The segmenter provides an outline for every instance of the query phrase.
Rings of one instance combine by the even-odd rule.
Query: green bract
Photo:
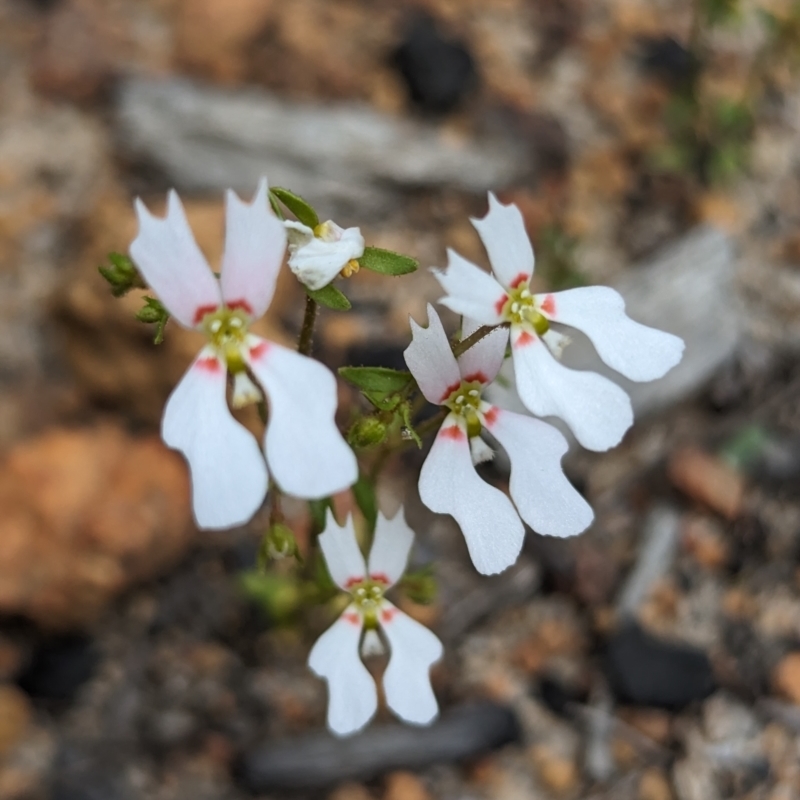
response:
[[[270,189],[271,200],[274,197],[284,205],[297,219],[300,222],[312,229],[316,228],[320,221],[317,213],[309,203],[299,196],[286,189],[279,187],[274,187]]]
[[[393,276],[403,275],[416,271],[418,267],[418,263],[415,259],[396,253],[392,251],[374,247],[366,247],[362,256],[358,259],[358,263],[362,267],[381,274]]]
[[[351,309],[351,304],[347,297],[338,289],[331,284],[329,284],[318,290],[312,290],[307,287],[304,287],[308,296],[321,305],[335,310],[344,311]]]

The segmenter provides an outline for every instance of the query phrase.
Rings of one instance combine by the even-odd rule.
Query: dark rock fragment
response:
[[[710,695],[715,689],[715,681],[710,661],[705,653],[693,647],[668,642],[652,636],[640,628],[636,623],[629,622],[614,634],[608,642],[604,662],[604,669],[612,690],[620,702],[674,710],[680,710],[694,701],[701,700]]]
[[[18,679],[19,686],[33,698],[49,701],[69,702],[81,686],[92,676],[99,661],[99,655],[91,639],[82,635],[66,635],[45,640],[34,653],[32,659]]]

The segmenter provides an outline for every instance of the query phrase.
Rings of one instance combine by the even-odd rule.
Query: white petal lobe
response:
[[[321,363],[287,348],[251,336],[248,363],[267,396],[269,403],[269,417],[265,437],[267,461],[274,477],[282,489],[288,493],[303,498],[321,498],[349,487],[357,480],[357,465],[355,456],[337,428],[334,417],[337,404],[336,381],[331,372]]]
[[[326,564],[332,579],[339,587],[347,591],[349,582],[363,580],[366,576],[365,562],[356,538],[352,517],[349,514],[344,526],[338,526],[332,512],[328,508],[325,531],[317,538],[325,558]]]
[[[255,318],[262,317],[270,304],[286,246],[286,232],[283,225],[271,211],[267,196],[267,180],[263,178],[251,203],[245,203],[230,189],[226,195],[226,238],[221,270],[221,285],[223,297],[226,303],[233,306],[240,305]]]
[[[350,260],[360,258],[364,252],[365,242],[359,228],[342,229],[334,226],[339,238],[327,239],[312,236],[310,240],[293,247],[288,263],[291,270],[301,282],[313,290],[321,289],[335,279]],[[326,225],[333,226],[329,221]]]
[[[177,321],[186,327],[196,327],[201,320],[197,312],[203,309],[216,308],[221,300],[219,284],[198,247],[191,231],[178,195],[173,190],[168,194],[167,215],[163,219],[154,217],[139,198],[135,204],[139,225],[139,232],[129,248],[130,255],[144,278]]]
[[[351,605],[342,615],[316,642],[309,656],[309,667],[328,683],[329,699],[327,722],[331,731],[341,737],[355,733],[366,725],[377,711],[377,690],[372,677],[361,661],[359,651],[359,642],[361,634],[361,620],[355,608]]]
[[[561,467],[561,459],[568,449],[566,439],[558,430],[543,421],[511,412],[494,409],[493,420],[487,427],[505,449],[511,462],[510,493],[521,516],[536,532],[544,535],[564,537],[576,535],[586,529],[594,519],[591,507],[567,479]]]
[[[658,379],[680,362],[684,348],[683,340],[672,334],[635,322],[626,315],[624,301],[619,293],[609,287],[595,286],[574,289],[553,294],[554,313],[546,315],[556,321],[583,331],[593,343],[601,359],[610,367],[633,381],[642,382]]]
[[[495,574],[515,563],[523,544],[524,528],[515,509],[506,495],[480,478],[473,465],[466,434],[448,416],[437,436],[420,473],[419,488],[421,501],[434,512],[450,514],[456,519],[465,537],[474,566],[481,574]]]
[[[231,416],[226,401],[226,370],[209,348],[205,348],[195,361],[172,393],[166,405],[162,423],[162,437],[167,445],[182,452],[189,463],[192,485],[193,509],[198,526],[202,528],[221,529],[243,524],[251,518],[263,502],[267,489],[267,471],[262,454],[254,437]]]
[[[489,192],[489,211],[484,218],[471,220],[479,234],[488,253],[493,272],[502,285],[507,288],[529,282],[534,270],[534,256],[532,246],[526,230],[523,216],[515,204],[503,205]]]
[[[568,424],[581,445],[591,450],[604,451],[618,444],[633,422],[633,414],[629,398],[620,387],[596,373],[569,369],[554,358],[542,340],[526,332],[515,331],[512,327],[512,354],[518,394],[525,406],[537,416],[558,416]]]
[[[438,302],[459,314],[469,317],[482,324],[495,325],[503,321],[497,304],[502,305],[508,295],[505,290],[491,275],[465,259],[452,250],[448,250],[448,267],[444,270],[433,270],[434,277],[438,280],[447,295]]]
[[[384,601],[381,616],[381,625],[390,644],[391,652],[390,661],[384,674],[383,681],[387,704],[392,711],[408,723],[423,725],[431,723],[438,714],[438,705],[430,683],[430,667],[442,657],[443,649],[441,642],[431,631],[394,607],[390,602]]]
[[[414,534],[406,522],[402,507],[392,519],[385,518],[382,513],[378,513],[374,539],[368,561],[368,571],[370,576],[381,576],[387,578],[390,586],[396,583],[402,576],[407,564],[410,550],[413,543]]]
[[[477,375],[486,383],[493,381],[503,364],[508,338],[508,328],[498,327],[467,350],[458,359],[458,366],[463,379],[474,379]],[[466,339],[481,327],[479,323],[464,316],[462,323],[462,329],[461,340]]]
[[[438,315],[432,305],[428,304],[428,328],[423,328],[412,319],[409,320],[412,332],[412,341],[404,353],[406,363],[427,400],[434,404],[441,404],[453,389],[460,385],[461,379],[458,365],[450,347],[448,339]]]

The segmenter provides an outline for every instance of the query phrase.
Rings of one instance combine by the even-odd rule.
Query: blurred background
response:
[[[773,0],[0,0],[0,800],[186,800],[297,797],[366,800],[613,798],[617,800],[800,799],[800,365],[800,4]],[[432,564],[436,591],[407,592],[399,602],[445,640],[446,658],[432,673],[444,716],[429,730],[404,729],[383,712],[365,735],[341,743],[324,732],[325,686],[304,668],[310,643],[334,619],[331,607],[312,604],[284,562],[264,576],[255,570],[264,518],[239,531],[202,535],[191,526],[186,465],[157,440],[162,404],[200,346],[196,336],[169,325],[164,343],[154,346],[152,327],[137,321],[141,292],[115,300],[97,270],[111,251],[125,252],[136,230],[132,198],[161,209],[167,188],[178,188],[200,245],[215,266],[222,252],[223,190],[231,185],[248,198],[262,175],[301,194],[341,225],[360,225],[369,244],[414,255],[424,269],[393,280],[364,272],[339,284],[354,304],[351,313],[321,312],[315,354],[333,368],[345,363],[402,367],[410,314],[420,322],[440,291],[426,267],[443,264],[447,245],[484,266],[487,260],[468,218],[485,214],[487,189],[520,206],[535,246],[539,289],[603,283],[620,289],[634,318],[680,334],[688,344],[683,365],[652,386],[631,387],[638,420],[620,447],[604,455],[573,451],[566,470],[597,511],[593,528],[571,541],[529,536],[519,564],[497,579],[476,576],[456,526],[422,509],[414,488],[423,453],[411,452],[391,463],[378,489],[387,512],[404,500],[418,537],[413,566]],[[303,296],[287,271],[260,331],[281,342],[296,341]],[[302,549],[312,524],[302,504],[286,508]],[[564,355],[573,364],[590,364],[591,349],[578,340]],[[502,487],[507,465],[500,457],[481,474]],[[360,398],[342,385],[342,425]]]

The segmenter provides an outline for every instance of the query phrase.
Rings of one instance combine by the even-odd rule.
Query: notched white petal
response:
[[[461,377],[456,359],[453,355],[448,339],[438,315],[432,305],[428,304],[427,308],[428,318],[428,327],[424,328],[417,324],[413,319],[409,318],[412,334],[412,341],[404,352],[404,358],[409,369],[412,373],[426,399],[433,404],[442,404],[453,391],[460,385]]]
[[[485,384],[491,383],[498,373],[503,363],[508,339],[508,329],[504,327],[498,327],[467,350],[458,359],[459,369],[462,377],[466,380],[480,380]],[[482,326],[477,321],[464,317],[462,321],[461,341],[465,340]]]
[[[366,576],[366,565],[357,541],[352,516],[348,515],[344,525],[340,527],[334,517],[332,511],[328,509],[326,517],[326,526],[324,531],[317,540],[323,552],[329,573],[334,582],[341,588],[348,591],[353,583],[364,580]]]
[[[368,561],[368,573],[373,579],[382,580],[389,586],[394,585],[402,576],[405,570],[414,538],[414,533],[405,521],[404,512],[402,507],[392,519],[387,519],[382,513],[378,512],[374,538]]]
[[[433,274],[447,294],[439,302],[459,314],[473,319],[481,324],[492,325],[500,324],[503,320],[500,312],[507,298],[507,291],[490,275],[452,250],[448,249],[448,265],[445,270],[433,269]]]

